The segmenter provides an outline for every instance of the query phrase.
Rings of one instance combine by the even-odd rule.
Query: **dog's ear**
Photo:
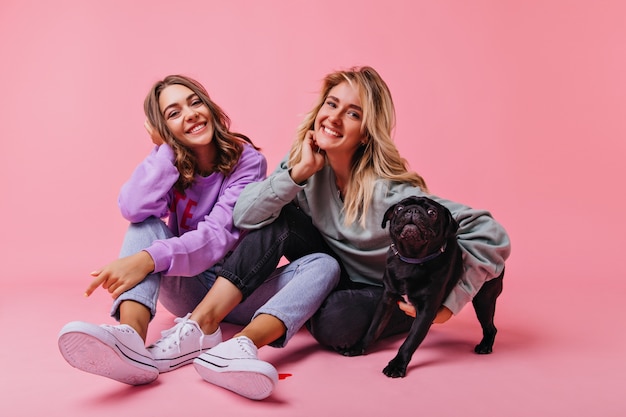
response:
[[[386,223],[392,219],[394,210],[399,206],[406,206],[418,203],[426,197],[410,196],[405,198],[397,203],[389,207],[385,213],[381,226],[383,229],[386,227]]]
[[[394,204],[387,209],[384,215],[381,226],[384,230],[386,227],[387,222],[391,220],[393,213],[397,205],[398,204]]]
[[[445,233],[446,237],[456,237],[456,236],[459,226],[457,222],[454,218],[449,210],[445,209],[445,211],[447,218],[447,225],[445,229]]]

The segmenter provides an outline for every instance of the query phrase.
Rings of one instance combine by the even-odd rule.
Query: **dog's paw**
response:
[[[493,332],[485,334],[483,338],[480,343],[475,346],[474,352],[478,354],[488,354],[492,353],[493,343],[494,345],[495,336],[496,332],[494,330]]]
[[[482,342],[475,346],[474,351],[475,353],[480,354],[488,354],[492,353],[492,345],[488,343],[484,343]]]
[[[383,370],[383,372],[387,377],[394,378],[402,378],[406,375],[406,371],[407,365],[400,361],[393,359],[388,364]]]

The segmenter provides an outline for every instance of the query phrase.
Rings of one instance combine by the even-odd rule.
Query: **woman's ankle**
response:
[[[211,335],[215,333],[219,328],[219,322],[206,315],[201,315],[195,312],[191,314],[189,319],[195,321],[199,326],[202,331],[205,335]]]
[[[119,324],[126,324],[133,328],[145,342],[146,341],[148,328],[151,316],[150,310],[142,304],[131,300],[126,300],[120,304],[119,311],[120,317]]]

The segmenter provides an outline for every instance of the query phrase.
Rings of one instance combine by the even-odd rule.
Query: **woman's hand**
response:
[[[301,184],[318,171],[324,167],[325,161],[325,153],[316,145],[315,140],[314,131],[310,130],[305,135],[303,142],[301,158],[299,162],[291,168],[291,176],[295,183]]]
[[[156,145],[159,146],[164,143],[164,139],[162,138],[158,132],[150,123],[147,119],[146,119],[144,123],[144,126],[146,130],[151,138],[152,142]]]
[[[99,270],[92,272],[91,275],[96,278],[90,284],[85,292],[85,296],[89,296],[100,286],[111,294],[114,299],[118,298],[122,293],[134,287],[145,278],[148,274],[154,270],[154,262],[151,256],[145,251],[141,251],[136,254],[121,258],[110,263]]]
[[[449,320],[452,316],[453,314],[451,310],[444,306],[442,306],[438,311],[437,315],[433,321],[434,324],[442,324]]]
[[[434,324],[440,324],[444,323],[450,319],[453,314],[451,310],[444,306],[442,306],[438,311],[437,315],[433,321]],[[403,311],[409,316],[416,317],[416,312],[415,307],[411,304],[403,301],[399,301],[398,304],[399,308]]]

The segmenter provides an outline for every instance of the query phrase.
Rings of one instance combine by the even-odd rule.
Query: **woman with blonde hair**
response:
[[[362,67],[332,73],[326,77],[317,103],[304,119],[289,153],[267,179],[247,186],[236,203],[234,214],[235,224],[249,231],[231,255],[226,259],[215,284],[190,316],[187,326],[199,326],[203,334],[211,334],[236,305],[260,306],[252,314],[250,323],[232,338],[201,354],[193,362],[197,371],[206,381],[252,399],[261,399],[270,395],[277,382],[277,370],[270,364],[257,358],[257,349],[267,344],[282,348],[304,323],[319,342],[338,351],[350,347],[364,335],[382,291],[382,277],[391,237],[380,226],[386,209],[409,195],[427,195],[425,181],[409,169],[392,141],[395,113],[392,99],[386,84],[372,67]],[[463,307],[487,280],[500,279],[510,249],[508,236],[502,227],[486,212],[431,196],[449,208],[460,225],[458,239],[464,251],[465,275],[439,312],[436,321],[443,322]],[[413,307],[404,303],[393,317],[385,334],[407,331],[412,321]],[[172,332],[167,346],[181,346],[186,342]],[[290,262],[276,269],[283,256]]]

